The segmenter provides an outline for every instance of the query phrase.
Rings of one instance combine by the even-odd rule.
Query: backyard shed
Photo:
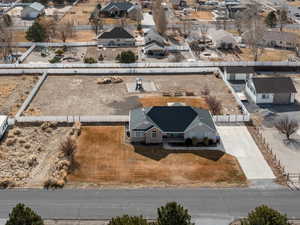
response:
[[[253,102],[257,104],[290,104],[295,102],[295,95],[297,92],[295,87],[291,78],[287,77],[264,77],[260,78],[256,77],[248,80],[246,84],[245,91],[246,93]]]

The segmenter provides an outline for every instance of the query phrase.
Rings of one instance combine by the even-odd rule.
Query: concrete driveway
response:
[[[217,128],[222,140],[226,153],[230,154],[236,157],[248,180],[253,180],[251,181],[260,180],[274,180],[275,177],[271,169],[265,160],[262,154],[258,148],[252,137],[245,126],[218,126]]]

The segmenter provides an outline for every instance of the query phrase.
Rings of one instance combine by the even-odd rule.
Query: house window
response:
[[[157,131],[156,130],[152,130],[152,138],[156,138],[157,136]]]
[[[269,94],[262,94],[262,99],[268,99],[269,98]]]

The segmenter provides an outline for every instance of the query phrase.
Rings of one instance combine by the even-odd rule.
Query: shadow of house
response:
[[[171,154],[185,154],[189,153],[195,155],[199,157],[209,159],[207,160],[217,161],[221,158],[222,158],[225,153],[223,151],[213,150],[205,150],[197,151],[199,150],[192,151],[194,150],[167,150],[163,149],[161,145],[152,145],[150,146],[148,145],[135,144],[133,145],[135,153],[139,154],[156,161],[159,161],[164,158]]]

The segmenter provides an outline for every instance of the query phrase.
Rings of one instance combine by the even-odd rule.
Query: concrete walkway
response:
[[[230,154],[236,157],[240,164],[248,180],[271,180],[276,179],[271,169],[265,160],[262,154],[258,148],[252,137],[245,126],[218,126],[217,128],[223,142],[226,153]]]

